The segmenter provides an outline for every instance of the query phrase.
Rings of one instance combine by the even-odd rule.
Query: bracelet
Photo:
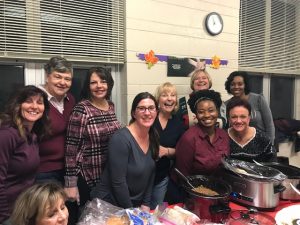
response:
[[[170,156],[169,148],[167,148],[168,152],[168,155],[166,156]]]

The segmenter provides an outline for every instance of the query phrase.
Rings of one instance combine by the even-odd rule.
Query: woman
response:
[[[217,127],[216,126],[219,109],[222,103],[221,98],[219,93],[212,90],[195,91],[190,97],[188,103],[192,111],[197,116],[198,124],[188,129],[182,136],[176,146],[176,159],[181,159],[176,161],[176,168],[180,170],[185,175],[210,174],[214,173],[218,168],[222,158],[229,153],[229,138],[227,132]]]
[[[109,144],[108,161],[100,182],[92,192],[92,197],[100,198],[122,208],[140,207],[147,212],[150,208],[150,204],[152,189],[155,173],[155,163],[154,159],[157,159],[159,147],[158,135],[153,126],[157,113],[158,105],[154,97],[149,92],[142,92],[135,97],[132,104],[131,113],[131,120],[128,126],[116,131]]]
[[[0,223],[4,222],[10,215],[14,203],[19,194],[26,188],[33,185],[40,161],[39,155],[38,142],[48,135],[49,127],[49,121],[47,115],[49,109],[49,105],[46,94],[38,88],[32,85],[21,88],[10,100],[6,108],[5,112],[0,115]]]
[[[242,71],[235,71],[230,74],[225,83],[225,88],[230,95],[231,93],[234,97],[238,97],[247,100],[250,104],[252,109],[251,114],[250,125],[260,130],[270,139],[273,144],[275,136],[275,129],[274,125],[271,111],[263,95],[258,94],[250,92],[249,82],[247,73]],[[224,103],[227,104],[228,100]]]
[[[263,162],[276,160],[276,152],[273,147],[271,141],[259,130],[254,127],[249,126],[250,121],[251,107],[247,100],[239,98],[232,98],[227,104],[228,119],[231,127],[227,130],[230,138],[230,157],[237,159],[252,162],[254,158],[254,160]]]
[[[74,108],[71,115],[67,131],[66,141],[65,168],[66,173],[65,180],[65,188],[68,198],[78,202],[82,207],[89,199],[89,195],[90,191],[99,181],[107,160],[108,142],[113,133],[120,128],[120,124],[117,119],[115,113],[114,104],[109,100],[114,83],[113,79],[109,70],[101,67],[94,67],[89,70],[83,86],[81,95],[84,100],[78,103]]]
[[[169,179],[169,171],[171,167],[171,159],[175,159],[175,147],[178,140],[184,132],[184,126],[176,115],[176,112],[178,108],[177,93],[176,88],[172,83],[166,82],[158,87],[156,91],[155,97],[158,103],[159,107],[159,112],[157,117],[154,123],[154,126],[158,132],[160,138],[159,155],[159,159],[156,163],[156,175],[155,177],[151,200],[151,209],[154,209],[158,205],[162,204],[166,193]]]
[[[212,86],[212,80],[209,74],[205,69],[205,66],[204,68],[195,70],[192,74],[190,81],[190,87],[193,93],[197,91],[204,90],[209,90]],[[187,107],[186,101],[186,97],[182,97],[184,98],[179,99],[180,105],[184,105],[185,107],[187,116],[185,116],[184,123],[188,126],[186,127],[191,126],[197,124],[197,119],[194,113],[193,114],[191,108]],[[227,122],[226,119],[226,107],[223,101],[219,109],[219,116],[217,124],[218,127],[223,128],[224,128]]]
[[[58,224],[63,225],[67,225],[68,221],[68,210],[65,204],[67,197],[62,187],[57,183],[46,183],[40,184],[36,184],[32,186],[25,191],[19,196],[17,200],[12,214],[10,220],[12,225],[56,225]]]

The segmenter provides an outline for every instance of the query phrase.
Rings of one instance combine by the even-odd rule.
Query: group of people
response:
[[[271,112],[263,96],[250,92],[248,78],[245,72],[237,71],[230,74],[225,84],[226,90],[234,96],[224,103],[221,99],[220,93],[212,90],[212,79],[204,68],[196,70],[191,77],[191,85],[192,92],[187,98],[189,116],[185,116],[183,121],[178,111],[179,103],[175,85],[168,82],[161,84],[153,95],[148,92],[142,92],[136,95],[132,103],[130,124],[122,127],[115,114],[114,104],[110,99],[114,81],[109,70],[101,67],[93,67],[88,72],[81,91],[82,100],[76,104],[72,95],[68,92],[72,83],[73,71],[71,63],[62,57],[52,57],[45,66],[46,84],[37,87],[29,85],[16,92],[0,117],[0,224],[29,225],[51,225],[58,221],[62,224],[73,224],[77,223],[79,213],[85,203],[93,198],[100,198],[122,208],[139,207],[146,211],[153,209],[168,197],[171,202],[182,201],[178,189],[180,182],[172,168],[178,168],[184,175],[205,174],[213,175],[220,167],[221,159],[226,156],[249,161],[254,159],[258,161],[276,160],[276,152],[273,147],[274,129]]]

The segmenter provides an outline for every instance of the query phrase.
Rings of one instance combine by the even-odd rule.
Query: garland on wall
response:
[[[150,50],[149,52],[145,54],[141,53],[137,54],[137,57],[141,60],[145,61],[148,67],[148,69],[150,69],[159,61],[163,62],[167,62],[168,64],[168,68],[170,67],[173,69],[178,70],[183,68],[181,67],[188,67],[188,65],[183,65],[187,63],[191,66],[193,66],[193,71],[196,67],[196,69],[205,69],[205,64],[210,66],[211,68],[215,69],[219,69],[221,65],[225,67],[228,63],[228,60],[221,59],[219,56],[215,55],[211,58],[202,59],[188,58],[179,58],[171,56],[161,55],[156,55],[153,50]],[[168,73],[168,76],[172,76],[172,75]],[[187,76],[187,73],[184,75]],[[173,65],[169,65],[170,63]],[[177,76],[179,75],[174,75]]]

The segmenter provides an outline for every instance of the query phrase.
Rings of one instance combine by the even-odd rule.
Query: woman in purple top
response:
[[[81,94],[84,99],[75,106],[71,114],[67,131],[66,143],[65,166],[66,175],[65,176],[65,189],[69,199],[76,201],[83,206],[89,198],[89,193],[99,180],[107,160],[108,143],[113,133],[120,128],[120,124],[116,117],[114,105],[110,100],[111,93],[114,83],[113,79],[109,70],[101,67],[94,67],[89,70]]]
[[[222,157],[229,154],[229,138],[226,131],[216,127],[219,109],[222,103],[219,93],[212,90],[204,90],[193,93],[190,97],[188,103],[192,111],[196,116],[198,123],[187,130],[180,139],[176,146],[176,168],[180,170],[184,175],[211,174],[217,170],[221,161]]]
[[[38,142],[46,136],[48,135],[49,127],[49,122],[47,114],[49,109],[49,105],[46,94],[41,90],[34,86],[26,86],[19,90],[10,100],[6,108],[5,112],[0,115],[0,201],[0,223],[2,223],[9,217],[16,199],[20,193],[34,183],[36,173],[40,162],[38,146]]]

